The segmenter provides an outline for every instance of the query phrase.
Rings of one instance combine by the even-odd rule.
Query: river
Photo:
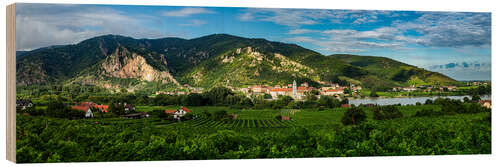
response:
[[[411,104],[413,105],[419,102],[423,104],[428,99],[434,100],[435,99],[439,97],[443,98],[458,99],[463,100],[464,97],[468,97],[469,99],[473,98],[470,96],[432,96],[428,97],[409,97],[389,98],[385,98],[381,97],[377,98],[369,98],[353,99],[349,99],[349,104],[353,104],[357,106],[360,104],[369,104],[388,105],[392,105],[397,104],[406,105]],[[479,97],[483,100],[488,100],[492,99],[490,95],[484,95]]]

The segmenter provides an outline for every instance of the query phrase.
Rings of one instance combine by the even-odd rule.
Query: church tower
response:
[[[297,94],[297,84],[295,80],[293,82],[293,88],[292,95],[294,98]]]

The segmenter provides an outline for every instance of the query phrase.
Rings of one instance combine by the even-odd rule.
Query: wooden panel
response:
[[[16,71],[16,5],[12,4],[7,7],[6,14],[7,28],[6,55],[7,59],[6,63],[7,69],[6,68],[7,76],[7,91],[6,118],[7,126],[6,133],[7,131],[6,146],[6,151],[7,160],[14,162],[16,162],[16,111],[15,107],[16,93],[16,79],[15,75]]]

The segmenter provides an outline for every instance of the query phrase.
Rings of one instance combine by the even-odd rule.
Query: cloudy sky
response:
[[[285,9],[261,8],[221,8],[142,6],[88,5],[17,4],[17,27],[16,44],[18,50],[29,50],[54,45],[73,44],[92,37],[107,34],[115,34],[141,38],[179,37],[189,39],[216,33],[225,33],[244,37],[259,38],[290,43],[295,43],[326,55],[341,53],[387,57],[434,71],[440,72],[458,80],[491,80],[491,13],[389,11]]]

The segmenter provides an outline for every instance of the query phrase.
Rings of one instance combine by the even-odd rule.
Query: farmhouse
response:
[[[491,108],[491,103],[492,105],[491,100],[481,100],[478,102],[482,105],[481,106],[488,108]]]
[[[253,93],[269,93],[269,88],[265,86],[257,85],[258,86],[253,86],[248,88],[250,91],[251,89]]]
[[[166,110],[164,111],[166,114],[173,115],[174,119],[179,119],[185,115],[186,114],[191,112],[188,108],[181,106],[179,109],[175,110]]]
[[[94,116],[92,109],[93,108],[94,108],[102,112],[108,112],[108,106],[106,105],[98,105],[92,102],[83,102],[75,106],[70,107],[74,110],[77,110],[86,112],[85,115],[86,118],[93,118]]]
[[[413,87],[404,87],[403,90],[404,91],[410,92],[417,91],[417,88]]]
[[[323,90],[321,93],[322,95],[331,96],[343,94],[344,90],[340,88],[338,89],[331,89]]]
[[[136,109],[134,105],[133,104],[123,103],[123,107],[125,112],[126,113],[135,112]],[[114,103],[115,107],[118,107],[116,108],[120,107],[121,104],[122,106],[122,103],[115,103],[115,105]]]
[[[27,99],[23,99],[19,100],[16,100],[16,107],[20,107],[22,109],[20,110],[25,110],[25,109],[33,106],[33,104],[31,100]]]
[[[284,96],[288,94],[287,92],[291,92],[291,88],[274,88],[270,90],[270,93],[273,98],[273,99],[277,99],[279,95],[280,95]]]

